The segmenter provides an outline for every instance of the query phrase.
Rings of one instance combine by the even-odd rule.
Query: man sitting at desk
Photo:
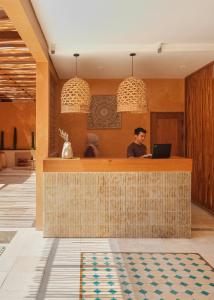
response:
[[[146,135],[146,130],[143,128],[139,128],[141,127],[134,129],[135,138],[134,142],[133,142],[128,146],[127,151],[127,157],[140,157],[146,154],[147,150],[146,146],[143,143],[144,140]]]

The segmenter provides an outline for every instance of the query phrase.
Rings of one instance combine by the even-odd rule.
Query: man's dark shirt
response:
[[[146,154],[147,150],[146,146],[143,144],[140,145],[133,142],[133,143],[130,144],[127,149],[127,157],[139,157],[145,154]]]

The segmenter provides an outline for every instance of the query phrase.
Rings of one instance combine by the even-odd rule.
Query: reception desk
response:
[[[119,237],[123,238],[160,237],[191,238],[191,180],[192,160],[180,157],[167,159],[69,159],[51,158],[44,160],[43,166],[44,176],[44,224],[43,229],[45,237]]]

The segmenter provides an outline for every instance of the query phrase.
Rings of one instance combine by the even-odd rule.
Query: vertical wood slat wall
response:
[[[185,103],[186,107],[186,154],[193,159],[192,188],[192,201],[209,210],[214,213],[214,70],[214,62],[201,69],[185,79],[186,97]]]

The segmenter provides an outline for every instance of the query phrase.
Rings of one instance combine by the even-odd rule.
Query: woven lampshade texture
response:
[[[120,112],[129,112],[146,113],[148,110],[146,98],[146,87],[144,83],[141,79],[140,79],[133,76],[122,81],[118,88],[117,93],[117,111]]]
[[[76,77],[74,77],[66,82],[63,87],[62,89],[61,96],[61,112],[64,113],[76,112],[77,113],[88,113],[90,109],[91,97],[89,84],[84,80],[80,78]]]

